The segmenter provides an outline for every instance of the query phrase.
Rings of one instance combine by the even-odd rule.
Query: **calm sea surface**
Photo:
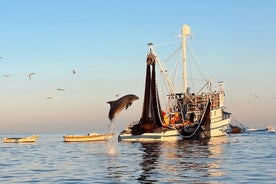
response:
[[[276,134],[270,133],[252,133],[247,134],[216,138],[207,142],[193,141],[163,142],[142,142],[130,143],[113,141],[105,142],[65,143],[63,141],[62,134],[41,134],[36,143],[32,144],[18,144],[0,143],[0,183],[113,183],[196,183],[200,184],[209,183],[276,183]]]

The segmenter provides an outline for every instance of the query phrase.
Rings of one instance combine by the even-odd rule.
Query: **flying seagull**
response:
[[[51,100],[53,98],[51,96],[47,96],[47,100]]]
[[[73,74],[76,74],[76,72],[77,71],[73,70]]]
[[[11,75],[4,74],[1,76],[6,77],[10,77]]]
[[[29,73],[29,76],[28,74],[30,81],[32,76],[33,75],[36,73]]]
[[[59,88],[55,89],[58,91],[65,91],[65,89]]]

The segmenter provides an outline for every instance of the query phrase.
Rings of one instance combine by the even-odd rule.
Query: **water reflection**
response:
[[[136,179],[142,183],[147,182],[153,183],[158,181],[158,179],[154,177],[150,177],[159,171],[157,170],[156,170],[159,163],[158,159],[159,159],[161,152],[160,148],[161,149],[160,145],[163,144],[160,142],[141,142],[141,149],[143,150],[142,161],[139,165],[141,166],[142,172],[140,176]]]
[[[148,142],[142,143],[140,148],[143,152],[142,159],[140,165],[142,171],[140,175],[137,179],[140,183],[160,183],[164,182],[175,183],[208,183],[218,181],[219,177],[225,174],[220,165],[222,161],[222,157],[221,154],[223,150],[223,143],[227,142],[226,138],[220,137],[222,138],[216,138],[205,141],[190,141],[166,142]]]

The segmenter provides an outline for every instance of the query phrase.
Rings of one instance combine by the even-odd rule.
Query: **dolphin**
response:
[[[111,101],[106,102],[109,104],[110,104],[109,119],[112,121],[115,116],[125,108],[125,110],[130,106],[132,105],[133,101],[137,100],[140,98],[138,97],[137,96],[132,94],[127,94],[129,95],[126,95],[122,97],[117,100]]]

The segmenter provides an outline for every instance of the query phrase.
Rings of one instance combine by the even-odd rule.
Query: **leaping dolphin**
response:
[[[119,100],[110,101],[106,102],[110,104],[109,119],[112,121],[115,116],[125,108],[125,110],[130,106],[132,105],[133,101],[137,100],[140,98],[135,95],[132,94],[126,95],[118,99]]]

